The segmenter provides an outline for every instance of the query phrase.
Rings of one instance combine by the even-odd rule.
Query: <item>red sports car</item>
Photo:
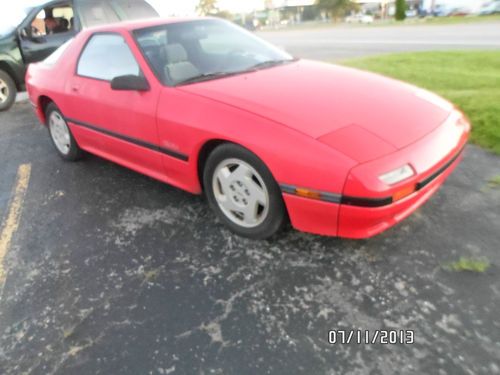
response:
[[[205,193],[210,205],[221,220],[236,233],[253,238],[267,238],[277,232],[287,220],[298,230],[324,235],[357,238],[370,237],[392,226],[416,210],[437,190],[458,163],[470,131],[470,124],[453,105],[434,94],[407,84],[365,72],[330,64],[296,59],[239,27],[218,18],[142,21],[89,29],[81,33],[41,63],[29,65],[26,80],[30,98],[40,120],[46,124],[56,149],[64,160],[75,160],[87,151],[195,194]]]

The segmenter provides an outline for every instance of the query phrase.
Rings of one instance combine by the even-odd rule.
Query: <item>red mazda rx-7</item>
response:
[[[29,67],[26,80],[31,101],[39,118],[47,127],[56,150],[64,160],[76,160],[86,151],[195,194],[205,194],[210,205],[222,222],[238,234],[253,238],[267,238],[277,232],[287,220],[298,230],[324,235],[357,238],[370,237],[398,223],[422,205],[442,184],[458,163],[470,131],[468,120],[447,101],[430,92],[381,76],[331,64],[296,59],[237,26],[218,18],[139,21],[90,29],[82,32],[44,61]]]

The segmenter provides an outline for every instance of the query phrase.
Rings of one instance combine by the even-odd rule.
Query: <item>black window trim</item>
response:
[[[94,36],[103,35],[117,35],[122,38],[129,49],[131,53],[139,68],[139,75],[143,77],[147,80],[142,70],[141,66],[133,52],[129,44],[122,33],[115,31],[96,31],[98,32],[91,33],[85,42],[80,51],[75,65],[74,72],[74,76],[90,79],[97,81],[106,82],[111,83],[112,80],[103,79],[84,75],[78,73],[78,67],[83,53]]]

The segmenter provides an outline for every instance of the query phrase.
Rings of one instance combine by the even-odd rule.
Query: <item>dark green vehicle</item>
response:
[[[127,20],[157,17],[158,13],[144,0],[40,0],[32,2],[28,7],[20,7],[15,11],[9,13],[9,10],[16,7],[11,5],[5,13],[3,8],[0,17],[0,111],[6,110],[14,103],[17,92],[24,90],[24,76],[29,63],[41,61],[47,57],[56,49],[74,36],[83,28]]]

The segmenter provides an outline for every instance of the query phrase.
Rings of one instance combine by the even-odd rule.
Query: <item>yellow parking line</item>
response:
[[[7,216],[5,220],[2,224],[0,235],[0,290],[2,289],[6,278],[6,274],[4,266],[4,259],[9,249],[12,238],[18,227],[22,210],[25,195],[28,187],[31,171],[31,164],[24,164],[19,166],[17,174],[16,183],[13,192],[13,197],[10,203]]]

